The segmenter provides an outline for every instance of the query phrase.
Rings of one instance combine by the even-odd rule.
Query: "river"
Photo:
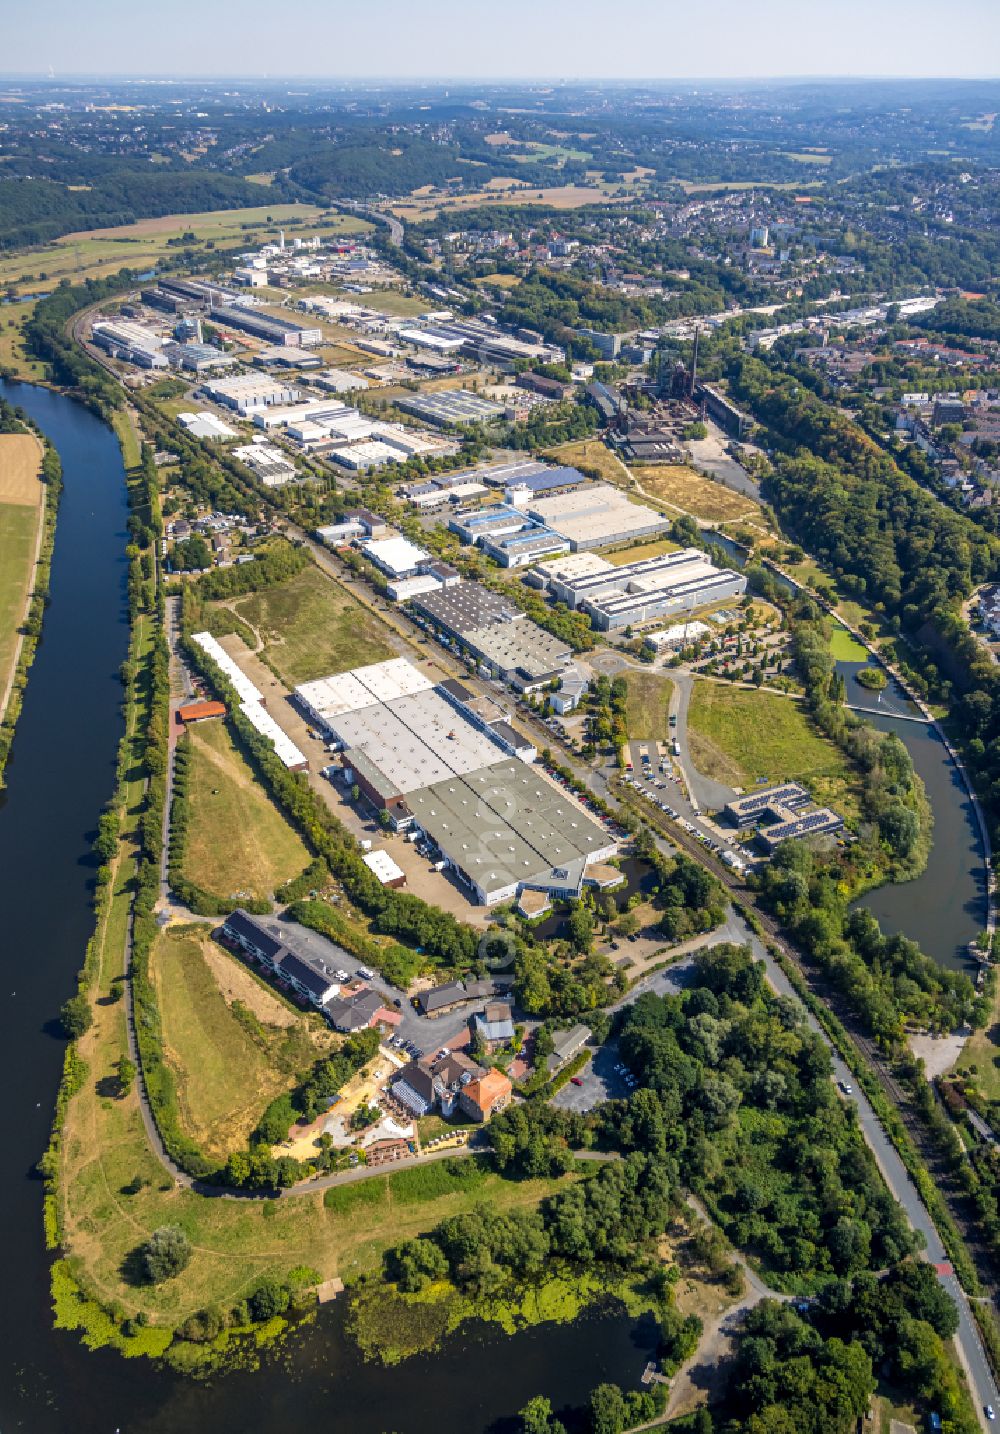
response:
[[[0,396],[24,408],[56,445],[62,459],[65,483],[51,571],[51,601],[25,697],[0,803],[0,898],[5,910],[4,979],[0,1002],[0,1072],[7,1113],[0,1153],[5,1235],[5,1297],[0,1304],[0,1429],[31,1434],[201,1434],[279,1434],[314,1423],[331,1434],[436,1434],[443,1426],[471,1434],[506,1434],[512,1417],[534,1394],[546,1394],[570,1423],[592,1387],[605,1379],[635,1388],[655,1337],[649,1321],[634,1321],[618,1309],[592,1312],[570,1325],[544,1325],[508,1338],[484,1327],[470,1328],[449,1339],[441,1352],[387,1371],[363,1362],[343,1331],[343,1302],[328,1305],[256,1373],[238,1373],[197,1385],[143,1360],[125,1361],[112,1351],[87,1352],[76,1334],[53,1329],[49,1295],[49,1262],[42,1239],[42,1187],[33,1170],[47,1143],[65,1044],[52,1027],[59,1006],[71,993],[93,922],[90,900],[95,867],[90,852],[98,814],[113,789],[116,746],[122,729],[118,669],[127,652],[124,471],[114,433],[84,407],[42,388],[0,381]]]
[[[835,666],[845,679],[846,700],[853,705],[870,709],[862,715],[880,730],[895,732],[907,747],[918,775],[923,780],[934,817],[931,854],[924,872],[911,882],[883,886],[859,899],[856,904],[870,909],[886,932],[902,932],[918,942],[923,950],[937,962],[953,969],[974,969],[966,948],[986,925],[987,899],[982,845],[972,803],[938,732],[928,724],[906,719],[920,714],[893,678],[881,694],[870,691],[856,681],[856,675],[867,663],[840,661]]]

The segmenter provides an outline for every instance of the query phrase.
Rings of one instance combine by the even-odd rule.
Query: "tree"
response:
[[[253,1319],[258,1322],[263,1322],[285,1312],[289,1306],[290,1298],[287,1287],[272,1277],[265,1277],[258,1285],[248,1301]]]
[[[594,923],[592,915],[589,909],[581,903],[576,903],[571,911],[567,925],[570,940],[577,951],[583,953],[589,951],[593,943]]]
[[[616,1384],[605,1383],[599,1385],[592,1391],[589,1404],[590,1426],[594,1434],[621,1434],[628,1426],[628,1414],[625,1398],[620,1388]]]
[[[128,1094],[134,1082],[137,1072],[134,1062],[126,1055],[122,1055],[117,1063],[116,1070],[120,1093],[123,1097]]]
[[[553,1414],[550,1400],[541,1396],[536,1396],[519,1412],[522,1423],[522,1434],[565,1434],[565,1427]]]
[[[90,1029],[93,1021],[92,1011],[89,1001],[83,992],[79,992],[64,1003],[60,1011],[60,1021],[68,1039],[77,1039]]]
[[[141,1264],[147,1280],[153,1284],[158,1284],[176,1276],[186,1268],[191,1256],[190,1240],[180,1225],[167,1225],[155,1230],[141,1252]]]

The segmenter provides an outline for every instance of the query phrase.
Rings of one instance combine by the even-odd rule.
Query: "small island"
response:
[[[884,670],[879,667],[866,666],[856,673],[856,680],[862,686],[871,691],[881,692],[886,687],[888,679]]]

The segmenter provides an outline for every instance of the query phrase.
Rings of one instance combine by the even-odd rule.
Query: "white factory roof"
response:
[[[299,391],[281,379],[254,373],[246,373],[219,379],[207,379],[201,385],[209,395],[223,395],[230,398],[244,400],[255,397],[263,399],[268,395],[285,392],[294,394]]]
[[[300,685],[295,690],[297,696],[318,716],[325,720],[371,707],[375,704],[429,690],[433,685],[430,679],[406,658],[396,658],[326,677]]]
[[[360,544],[363,552],[392,576],[404,576],[429,557],[428,552],[404,537],[398,536],[384,539],[369,539]]]
[[[283,731],[269,712],[258,701],[241,702],[241,711],[251,723],[259,734],[272,741],[276,754],[285,766],[292,769],[306,765],[306,757],[289,737]]]
[[[443,586],[439,579],[430,574],[419,574],[412,577],[391,581],[387,586],[387,594],[394,602],[405,602],[419,595],[433,591]]]
[[[362,860],[378,879],[384,885],[404,877],[405,873],[385,850],[376,850],[364,854]]]
[[[254,420],[256,427],[276,427],[308,420],[316,422],[333,419],[356,413],[351,408],[331,398],[271,407],[267,412],[255,415]],[[273,388],[275,380],[269,380]]]
[[[202,438],[231,438],[236,436],[236,431],[208,411],[179,413],[178,419],[184,428],[195,437]]]
[[[202,632],[193,635],[192,639],[223,672],[234,689],[242,703],[260,703],[262,699],[261,693],[210,633]]]
[[[312,377],[310,381],[323,388],[327,388],[336,392],[343,392],[355,389],[367,389],[369,380],[358,374],[349,371],[330,368]]]
[[[401,452],[378,440],[358,442],[347,448],[333,451],[330,455],[331,459],[345,465],[359,468],[379,466],[388,462],[401,461]]]
[[[303,683],[295,689],[296,695],[320,720],[328,721],[345,713],[355,711],[374,704],[376,700],[365,686],[350,671]]]
[[[603,538],[607,543],[636,532],[643,532],[656,525],[668,526],[668,520],[654,510],[640,504],[633,503],[618,489],[609,484],[597,483],[551,496],[534,499],[527,509],[529,514],[573,542],[598,543]]]
[[[332,724],[340,741],[348,750],[345,760],[349,766],[352,751],[360,751],[401,795],[452,776],[470,774],[497,761],[499,749],[488,736],[459,715],[451,705],[435,691],[430,690],[338,716]]]
[[[584,551],[555,557],[535,565],[534,571],[547,580],[555,578],[564,581],[571,582],[593,574],[613,571],[615,566],[596,553]]]

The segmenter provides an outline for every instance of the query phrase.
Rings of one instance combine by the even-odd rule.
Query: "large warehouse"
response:
[[[594,483],[549,496],[529,499],[523,506],[528,515],[567,539],[573,552],[599,547],[606,547],[646,537],[654,537],[669,530],[672,521],[647,506],[631,502],[618,488],[606,483]]]
[[[593,554],[584,555],[588,560],[570,568],[569,561],[548,563],[542,570],[550,592],[556,600],[587,613],[596,629],[607,631],[641,624],[745,594],[747,578],[734,570],[719,570],[700,549],[688,548],[617,566]]]
[[[492,725],[464,709],[473,694],[462,687],[463,701],[431,684],[430,680],[406,659],[395,659],[301,685],[295,694],[312,719],[322,725],[340,746],[343,775],[378,810],[386,812],[396,830],[418,827],[434,842],[442,857],[483,905],[514,897],[522,886],[562,894],[579,895],[588,866],[613,854],[617,845],[603,826],[528,761],[511,757],[509,737],[518,738],[502,721]]]
[[[486,673],[501,678],[523,692],[538,690],[560,675],[571,656],[571,647],[529,619],[509,602],[478,583],[462,582],[446,589],[418,596],[412,601],[415,610],[454,643],[469,653]]]

